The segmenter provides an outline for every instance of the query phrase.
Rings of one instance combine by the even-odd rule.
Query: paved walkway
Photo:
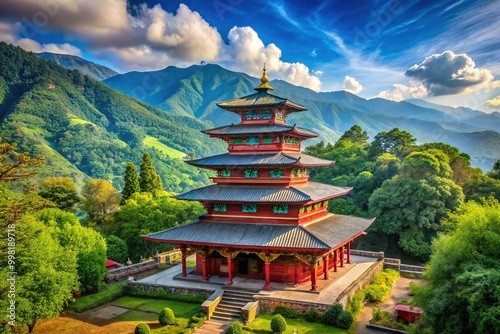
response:
[[[362,313],[358,316],[357,321],[356,334],[379,334],[380,332],[375,330],[366,328],[366,324],[372,319],[372,311],[373,307],[378,307],[380,310],[388,312],[392,314],[394,313],[394,308],[398,302],[405,299],[408,300],[412,298],[409,294],[409,287],[411,282],[417,283],[421,283],[421,279],[412,279],[401,277],[396,280],[390,293],[388,297],[384,302],[376,304],[377,303],[369,303],[364,306]]]

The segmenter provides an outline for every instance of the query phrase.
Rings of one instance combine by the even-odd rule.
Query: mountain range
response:
[[[123,184],[124,171],[128,160],[140,165],[144,151],[150,152],[158,172],[162,179],[166,190],[178,192],[208,184],[210,172],[191,167],[180,159],[186,155],[199,156],[223,152],[224,146],[219,140],[206,138],[200,131],[210,125],[190,117],[173,115],[112,89],[106,85],[74,70],[69,70],[17,47],[0,42],[0,130],[2,141],[18,143],[18,152],[29,151],[32,155],[45,154],[48,163],[39,170],[40,177],[51,176],[70,176],[81,185],[87,177],[107,179],[120,189]]]
[[[455,146],[470,155],[472,164],[486,171],[491,169],[495,161],[500,158],[500,113],[496,112],[489,114],[463,107],[455,108],[434,104],[421,100],[413,100],[397,102],[379,98],[365,99],[345,91],[327,92],[317,92],[279,80],[271,80],[270,84],[274,89],[273,94],[287,98],[308,107],[307,111],[294,114],[288,118],[288,122],[312,129],[320,134],[319,138],[306,142],[312,144],[321,140],[328,142],[333,142],[354,124],[358,124],[373,138],[377,133],[395,128],[408,131],[416,138],[418,143],[431,142],[442,142]],[[123,93],[141,100],[173,115],[192,117],[219,126],[238,121],[238,117],[217,107],[216,102],[232,99],[253,93],[253,88],[260,83],[259,79],[240,73],[230,71],[217,65],[208,64],[203,66],[194,65],[187,68],[168,67],[160,71],[146,72],[132,72],[116,75],[103,81],[107,85]]]

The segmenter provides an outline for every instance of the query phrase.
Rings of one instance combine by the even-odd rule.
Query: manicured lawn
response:
[[[300,318],[298,319],[290,319],[286,318],[287,325],[287,329],[283,334],[292,334],[294,329],[297,329],[298,333],[303,334],[346,334],[350,331],[340,329],[322,324],[313,322],[308,322],[305,320]],[[274,315],[272,314],[261,314],[252,322],[247,326],[245,328],[244,333],[270,334],[274,333],[270,330],[270,322]]]
[[[115,321],[128,321],[153,322],[157,320],[158,320],[158,314],[154,313],[132,310],[130,311],[125,313],[117,316],[112,319]]]
[[[176,317],[188,318],[202,310],[199,304],[188,303],[182,302],[163,300],[156,299],[140,298],[126,296],[116,300],[112,303],[113,305],[137,310],[153,312],[159,314],[163,308],[167,307],[171,309]]]
[[[126,282],[122,281],[111,284],[107,284],[104,289],[96,293],[88,295],[78,298],[66,308],[66,311],[75,312],[82,312],[99,306],[112,301],[117,298],[121,297],[123,294],[123,288]]]

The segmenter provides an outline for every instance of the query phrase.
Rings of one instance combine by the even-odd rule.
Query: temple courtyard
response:
[[[202,276],[194,274],[195,268],[188,268],[186,277],[182,277],[181,272],[181,266],[177,265],[173,267],[153,275],[137,281],[136,284],[184,288],[196,290],[211,290],[216,291],[222,289],[229,289],[254,292],[254,299],[271,299],[284,302],[289,301],[317,304],[328,306],[338,301],[340,296],[355,282],[366,275],[377,263],[377,259],[373,257],[368,257],[355,255],[351,255],[351,263],[345,263],[344,267],[338,267],[336,273],[333,269],[328,272],[327,279],[323,275],[317,279],[318,287],[318,292],[310,292],[311,285],[309,281],[299,285],[292,285],[275,282],[271,282],[271,290],[263,290],[264,280],[260,279],[235,276],[232,285],[227,285],[227,276],[211,276],[208,282],[203,280]]]

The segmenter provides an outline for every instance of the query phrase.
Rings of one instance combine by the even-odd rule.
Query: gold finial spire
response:
[[[254,88],[254,89],[258,91],[263,90],[273,90],[273,88],[268,84],[269,80],[269,79],[266,74],[266,72],[265,63],[263,69],[263,74],[260,80],[261,80],[261,84]]]

